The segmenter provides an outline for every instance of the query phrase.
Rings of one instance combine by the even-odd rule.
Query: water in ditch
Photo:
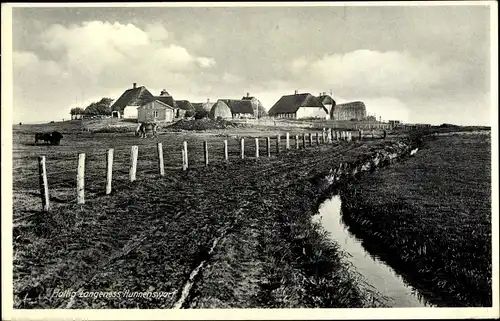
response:
[[[425,302],[415,289],[406,284],[402,278],[396,274],[394,270],[383,262],[369,254],[363,247],[360,240],[353,236],[347,229],[341,219],[341,201],[339,196],[335,196],[321,204],[318,215],[313,216],[313,220],[322,224],[324,229],[329,232],[331,239],[338,243],[343,251],[349,254],[349,259],[358,272],[380,293],[389,299],[388,305],[392,307],[400,307],[404,308],[415,307],[427,307],[431,306],[429,303]]]

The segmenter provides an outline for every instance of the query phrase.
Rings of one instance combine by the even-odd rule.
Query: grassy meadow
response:
[[[348,185],[343,196],[343,218],[353,233],[364,240],[363,245],[372,253],[380,257],[404,276],[413,285],[438,305],[453,306],[491,306],[491,271],[492,267],[491,236],[491,136],[482,134],[464,135],[453,134],[446,136],[428,136],[418,153],[406,161],[374,173]]]
[[[204,260],[209,260],[182,306],[207,308],[238,307],[361,307],[384,305],[374,291],[364,287],[357,273],[347,263],[337,245],[328,241],[311,222],[309,214],[315,213],[320,197],[316,181],[341,162],[352,161],[390,142],[381,140],[357,142],[342,142],[285,151],[285,139],[281,138],[280,155],[276,151],[276,139],[272,140],[272,156],[267,158],[264,138],[260,140],[260,159],[254,157],[255,138],[285,134],[279,127],[232,128],[228,130],[163,132],[155,139],[134,137],[133,132],[101,132],[97,125],[90,129],[77,121],[57,124],[14,126],[13,174],[14,308],[171,308],[179,300],[182,288],[194,268]],[[173,293],[166,298],[64,298],[53,294],[63,290],[80,291],[152,291]],[[39,155],[46,155],[51,207],[50,213],[41,213],[37,161]],[[76,205],[76,183],[77,153],[86,153],[86,204]],[[34,145],[34,132],[60,130],[64,136],[60,146]],[[105,151],[114,147],[113,193],[105,196]],[[127,180],[131,145],[139,145],[137,181],[132,184]],[[156,142],[163,142],[166,176],[159,178],[156,154]],[[188,142],[190,169],[181,171],[181,147],[184,140]],[[246,158],[239,159],[239,137],[246,137]],[[228,139],[230,163],[226,166],[223,160],[223,139]],[[203,141],[207,141],[209,148],[209,167],[203,165]],[[213,240],[224,235],[213,255],[208,254]],[[304,129],[286,127],[290,134],[302,133]]]

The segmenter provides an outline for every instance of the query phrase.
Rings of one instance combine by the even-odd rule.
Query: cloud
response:
[[[290,67],[305,83],[322,84],[334,88],[346,94],[360,93],[366,96],[382,96],[400,97],[409,93],[423,92],[429,89],[445,87],[461,78],[465,65],[452,61],[442,62],[437,55],[416,56],[408,52],[390,51],[383,52],[363,49],[341,54],[326,55],[317,60],[307,59],[300,57],[290,63]]]
[[[191,86],[198,82],[203,82],[204,78],[200,71],[212,69],[217,63],[213,57],[195,55],[184,47],[174,42],[168,31],[161,24],[148,24],[142,29],[132,23],[124,24],[118,22],[89,21],[67,26],[55,24],[39,33],[39,47],[43,49],[44,55],[28,51],[17,51],[13,53],[14,71],[16,92],[24,94],[16,95],[16,108],[25,108],[26,112],[42,99],[44,105],[57,109],[62,114],[66,114],[67,105],[75,101],[74,95],[86,96],[104,94],[113,88],[118,88],[115,95],[119,95],[134,82],[153,88],[167,88],[175,93],[176,89]],[[46,95],[55,90],[63,93],[58,96]],[[63,97],[71,99],[64,104]]]

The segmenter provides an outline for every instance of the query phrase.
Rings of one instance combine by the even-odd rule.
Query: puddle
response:
[[[388,298],[387,304],[392,307],[431,307],[429,303],[425,302],[421,295],[414,289],[405,283],[401,276],[397,275],[394,270],[383,262],[376,258],[371,256],[363,247],[360,240],[353,236],[341,220],[341,201],[339,196],[335,196],[321,204],[319,210],[319,214],[313,216],[313,221],[321,223],[324,229],[329,232],[331,239],[338,243],[343,250],[350,255],[349,259],[358,272],[365,278],[366,282],[373,286],[377,291]]]

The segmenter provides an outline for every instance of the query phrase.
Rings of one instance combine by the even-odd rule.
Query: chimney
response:
[[[295,95],[299,94],[298,93],[298,90],[295,90]]]
[[[249,97],[249,93],[247,91],[246,96],[247,97]]]
[[[210,98],[207,98],[207,103],[211,102],[210,101]]]
[[[133,89],[136,89],[137,85],[138,84],[134,82],[133,85]]]
[[[323,92],[323,95],[326,95],[326,92]]]

